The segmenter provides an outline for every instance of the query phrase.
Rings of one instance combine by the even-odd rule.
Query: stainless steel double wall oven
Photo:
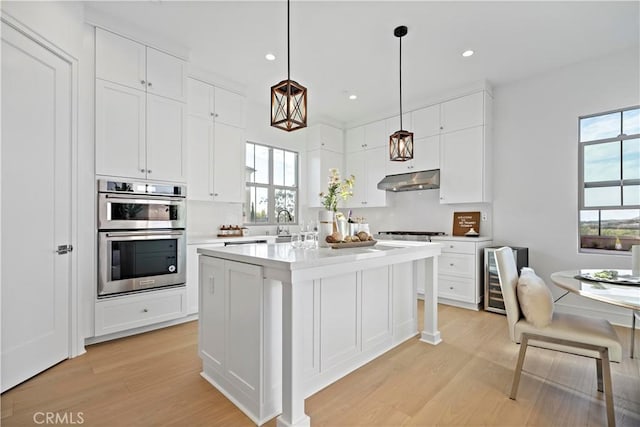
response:
[[[185,286],[186,278],[186,240],[185,236],[186,216],[186,187],[182,185],[98,180],[98,298],[171,286]]]

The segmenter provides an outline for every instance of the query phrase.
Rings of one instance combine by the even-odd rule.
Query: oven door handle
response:
[[[185,202],[185,197],[165,196],[151,196],[144,198],[139,195],[124,195],[120,194],[114,195],[108,194],[104,194],[104,198],[113,201],[118,201],[120,200],[129,203],[133,202],[141,204],[158,204],[174,202]]]
[[[183,236],[185,231],[175,231],[167,230],[161,231],[145,230],[143,231],[139,231],[107,232],[105,233],[106,237],[120,237],[139,236],[143,236],[147,235],[152,236]]]

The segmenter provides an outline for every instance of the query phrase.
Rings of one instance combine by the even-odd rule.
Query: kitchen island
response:
[[[199,350],[203,363],[203,376],[259,426],[279,413],[278,426],[309,426],[311,421],[304,411],[304,399],[394,347],[418,334],[418,323],[416,289],[419,281],[425,284],[424,324],[420,340],[435,345],[441,341],[437,325],[437,260],[441,250],[439,242],[413,245],[409,242],[382,242],[375,246],[343,249],[297,249],[286,243],[245,245],[219,248],[199,249],[200,314],[199,321]]]

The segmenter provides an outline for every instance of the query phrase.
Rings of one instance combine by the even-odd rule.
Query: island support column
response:
[[[424,269],[424,274],[417,274],[416,278],[424,277],[425,282],[424,293],[424,320],[423,329],[420,340],[429,344],[436,345],[443,341],[437,328],[438,322],[438,260],[439,256],[433,256],[421,260],[417,260],[418,269]]]
[[[291,279],[282,281],[282,403],[282,413],[277,419],[277,427],[310,427],[310,418],[304,411],[304,396],[302,380],[303,376],[303,305],[302,296],[304,287],[313,286],[313,282],[309,280],[295,282]]]

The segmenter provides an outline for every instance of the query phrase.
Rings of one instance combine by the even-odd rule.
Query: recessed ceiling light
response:
[[[474,53],[474,51],[472,50],[467,50],[462,53],[463,58],[464,57],[469,57],[473,55]]]
[[[357,95],[353,94],[351,94],[350,96],[349,94],[349,99],[351,100],[355,100],[357,99]]]
[[[267,59],[269,61],[274,61],[276,58],[274,54],[270,53],[269,53],[265,55],[265,59]]]

